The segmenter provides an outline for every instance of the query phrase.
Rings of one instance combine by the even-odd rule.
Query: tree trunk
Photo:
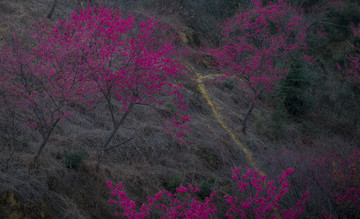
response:
[[[246,114],[242,123],[242,131],[246,136],[247,122],[248,118],[251,114],[252,111],[254,107],[254,103],[255,105],[254,101],[252,101],[247,113]]]
[[[42,141],[40,146],[34,158],[34,161],[37,161],[38,160],[41,153],[43,149],[47,143],[47,140],[45,136],[42,136]]]
[[[34,161],[37,161],[43,149],[46,145],[51,134],[54,129],[59,121],[60,121],[59,117],[53,124],[51,128],[50,129],[47,134],[42,134],[42,141],[40,146],[34,158]]]
[[[109,136],[104,143],[99,153],[98,157],[98,161],[100,164],[103,154],[109,145],[111,141],[120,127],[123,123],[129,114],[132,109],[135,103],[131,102],[128,107],[126,112],[124,114],[119,122],[114,126],[112,131]]]
[[[47,17],[49,20],[52,16],[55,10],[58,0],[53,0],[53,3],[51,8],[47,16]]]

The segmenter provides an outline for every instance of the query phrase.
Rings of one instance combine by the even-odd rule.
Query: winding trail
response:
[[[208,104],[212,111],[217,121],[226,131],[232,139],[241,150],[244,154],[247,161],[252,167],[256,169],[263,175],[263,171],[258,168],[255,161],[251,151],[241,143],[240,139],[235,135],[232,131],[223,121],[220,114],[219,113],[216,106],[208,94],[205,86],[204,83],[205,80],[214,78],[222,75],[220,74],[212,74],[206,75],[204,76],[198,73],[194,68],[194,67],[189,64],[186,64],[185,66],[187,70],[193,73],[196,77],[196,81],[198,88],[206,103]]]

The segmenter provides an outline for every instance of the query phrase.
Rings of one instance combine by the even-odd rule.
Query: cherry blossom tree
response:
[[[24,124],[38,131],[41,137],[41,141],[35,157],[35,161],[39,157],[43,149],[46,145],[54,129],[60,121],[71,116],[71,109],[68,107],[73,104],[82,104],[87,107],[91,107],[94,101],[92,92],[85,92],[84,88],[87,81],[82,76],[82,72],[81,65],[65,65],[70,60],[73,62],[81,62],[77,56],[76,46],[67,44],[60,44],[54,39],[50,38],[46,33],[46,29],[42,29],[41,34],[29,34],[28,38],[33,38],[32,44],[28,46],[24,43],[20,43],[15,37],[10,44],[2,46],[0,57],[0,86],[4,97],[3,102],[19,108],[23,110]]]
[[[216,60],[215,64],[225,75],[225,77],[233,77],[239,80],[242,85],[247,88],[251,101],[249,108],[243,120],[242,127],[243,132],[246,133],[246,122],[254,107],[254,105],[261,92],[266,91],[271,92],[273,88],[279,80],[285,77],[288,71],[288,61],[291,55],[305,47],[306,30],[308,26],[304,24],[304,20],[299,12],[287,4],[285,0],[270,1],[266,5],[260,0],[251,0],[251,6],[245,11],[236,15],[226,21],[220,26],[222,30],[222,40],[219,48],[208,50]]]
[[[171,57],[175,48],[170,37],[170,28],[151,19],[138,19],[130,15],[125,17],[117,10],[104,7],[93,7],[79,11],[81,13],[73,13],[69,19],[62,21],[51,29],[48,34],[58,42],[75,45],[78,52],[78,56],[82,61],[80,66],[84,69],[82,76],[90,81],[88,89],[96,90],[99,94],[100,99],[105,101],[111,117],[113,128],[101,147],[98,158],[100,160],[105,151],[121,145],[122,143],[109,147],[112,140],[120,127],[124,122],[135,105],[141,104],[150,106],[161,105],[160,96],[167,96],[171,98],[178,111],[171,117],[163,115],[165,122],[164,126],[167,131],[171,132],[179,139],[185,134],[182,130],[188,129],[184,123],[191,119],[183,112],[187,109],[182,100],[181,85],[172,84],[171,80],[181,75],[182,66],[177,60]],[[67,62],[68,65],[80,64]]]
[[[130,15],[125,17],[117,10],[104,7],[92,7],[72,14],[69,19],[61,20],[56,24],[51,26],[47,24],[37,26],[37,31],[28,35],[35,41],[29,48],[23,48],[19,41],[13,47],[4,47],[1,54],[1,85],[8,94],[6,96],[19,106],[29,111],[28,118],[30,127],[34,128],[40,132],[43,140],[37,153],[39,155],[46,144],[53,130],[60,120],[70,116],[69,106],[75,104],[85,105],[90,108],[96,101],[106,102],[113,125],[110,135],[105,140],[99,152],[99,160],[105,151],[117,146],[109,146],[117,131],[124,122],[135,105],[140,104],[151,106],[162,105],[161,97],[171,98],[176,110],[172,115],[162,113],[165,130],[173,134],[182,142],[181,137],[185,135],[184,130],[189,130],[185,123],[191,119],[185,114],[186,108],[182,100],[181,85],[173,84],[171,80],[181,75],[182,66],[176,59],[172,58],[175,48],[168,36],[170,28],[150,19],[137,19]]]
[[[183,137],[184,132],[180,130],[188,129],[184,123],[189,121],[189,117],[182,113],[187,109],[182,100],[181,85],[175,85],[170,80],[178,77],[181,73],[182,66],[178,61],[170,56],[175,48],[166,34],[170,28],[161,25],[153,19],[145,20],[141,22],[130,16],[123,18],[120,13],[107,8],[91,8],[83,11],[80,15],[74,14],[72,18],[76,22],[82,22],[82,25],[88,26],[91,25],[91,30],[87,29],[85,34],[87,39],[92,39],[93,43],[88,45],[94,53],[90,53],[87,59],[91,77],[93,81],[97,84],[98,89],[106,101],[111,117],[113,124],[113,128],[109,136],[103,144],[99,156],[99,161],[104,151],[108,150],[111,141],[119,128],[123,123],[135,105],[139,104],[152,106],[163,104],[158,98],[160,96],[170,96],[177,109],[173,117],[165,119],[172,124],[165,125],[165,129],[170,131],[173,127],[181,131],[174,133],[177,138]],[[120,111],[116,111],[114,105],[116,101],[121,103],[122,107]],[[162,32],[164,33],[160,38],[159,34]],[[92,15],[91,19],[87,18]]]

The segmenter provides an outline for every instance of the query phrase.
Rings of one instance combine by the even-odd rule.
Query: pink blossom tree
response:
[[[117,146],[109,146],[117,131],[123,123],[135,105],[140,104],[151,106],[162,105],[161,97],[170,97],[177,110],[171,115],[163,113],[165,130],[173,134],[182,142],[181,137],[185,135],[184,130],[189,130],[185,123],[191,119],[185,114],[186,108],[182,100],[181,85],[174,85],[171,80],[181,75],[182,66],[176,59],[172,58],[175,49],[169,36],[169,27],[162,26],[152,18],[141,21],[131,16],[123,16],[116,10],[104,7],[92,7],[71,15],[69,19],[61,20],[53,26],[46,24],[37,26],[37,30],[28,35],[35,41],[29,48],[23,48],[19,42],[15,42],[13,46],[4,46],[0,55],[1,85],[10,101],[14,102],[28,112],[27,117],[29,126],[39,131],[43,138],[36,157],[38,157],[59,121],[70,116],[70,105],[78,104],[89,108],[96,102],[106,101],[113,125],[110,135],[104,142],[99,153],[99,160],[105,151]]]
[[[89,82],[86,86],[86,90],[96,90],[101,101],[105,101],[112,120],[112,130],[99,150],[99,162],[104,152],[121,145],[122,143],[113,146],[109,145],[120,127],[124,122],[135,105],[141,104],[151,106],[162,105],[160,98],[166,96],[170,98],[178,110],[171,116],[162,115],[165,119],[164,129],[174,134],[182,143],[181,137],[186,134],[182,131],[188,129],[185,123],[191,118],[184,114],[186,110],[181,91],[182,85],[175,85],[170,81],[181,75],[182,66],[176,59],[172,58],[175,50],[170,33],[170,28],[151,19],[140,20],[130,15],[125,17],[117,10],[104,7],[91,7],[72,14],[70,18],[60,22],[49,30],[47,34],[61,44],[68,44],[76,46],[77,56],[81,61],[80,65],[83,70],[82,77],[87,78]],[[80,63],[70,61],[65,64],[73,66]]]
[[[263,91],[271,91],[278,81],[286,76],[288,69],[288,61],[291,55],[305,47],[306,30],[308,26],[304,24],[304,20],[299,12],[287,5],[286,1],[282,0],[271,1],[266,5],[260,0],[251,0],[252,5],[246,11],[236,15],[232,18],[227,20],[220,26],[222,31],[222,42],[218,49],[208,50],[216,60],[215,64],[225,75],[225,77],[233,77],[239,80],[242,85],[247,88],[251,99],[251,103],[242,123],[242,130],[246,134],[246,122],[254,107],[256,100]]]
[[[71,116],[71,110],[69,106],[73,104],[82,104],[90,108],[93,102],[91,92],[84,93],[84,88],[87,82],[81,75],[82,72],[81,65],[66,65],[66,61],[80,62],[76,55],[76,45],[60,44],[47,36],[46,29],[42,29],[40,34],[30,33],[28,37],[33,38],[32,45],[26,46],[26,43],[20,43],[15,37],[10,44],[2,46],[0,56],[0,86],[4,96],[3,103],[9,104],[23,110],[24,124],[38,131],[41,137],[41,141],[34,160],[37,160],[48,141],[54,129],[60,121]]]
[[[225,201],[231,206],[226,215],[229,218],[237,217],[246,218],[296,218],[305,211],[305,205],[308,201],[309,192],[304,193],[299,201],[297,201],[295,205],[287,209],[283,209],[284,207],[280,205],[280,201],[284,198],[290,187],[289,180],[286,178],[293,173],[294,169],[288,169],[278,176],[278,186],[276,186],[275,181],[268,179],[266,175],[262,175],[257,171],[250,169],[246,169],[245,173],[241,175],[241,167],[232,168],[233,174],[233,178],[237,180],[237,184],[240,192],[248,191],[246,200],[244,200],[239,197],[228,195],[225,196]]]

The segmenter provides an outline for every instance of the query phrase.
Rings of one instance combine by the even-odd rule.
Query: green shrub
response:
[[[312,105],[311,96],[306,92],[311,85],[311,79],[302,66],[299,62],[295,60],[291,67],[290,71],[286,78],[281,81],[275,95],[280,98],[283,106],[287,112],[289,114],[296,117],[303,116],[308,112]]]
[[[59,179],[56,177],[57,176],[52,174],[48,176],[47,179],[47,183],[49,190],[53,190],[52,191],[56,189],[57,188],[58,188],[59,183]]]
[[[319,132],[319,127],[314,123],[310,121],[303,121],[301,124],[301,132],[304,133],[302,134],[313,135]]]
[[[223,90],[231,91],[235,86],[235,80],[231,78],[227,79],[223,82],[221,87],[222,87]]]
[[[286,133],[285,126],[284,124],[287,118],[286,113],[282,110],[278,109],[271,115],[270,122],[271,130],[271,134],[274,139],[279,139],[284,137]]]
[[[287,111],[290,115],[297,116],[301,116],[306,115],[309,110],[310,109],[312,104],[310,103],[312,102],[310,98],[306,97],[305,95],[300,94],[298,95],[291,95],[287,96],[284,100],[284,105]]]
[[[166,190],[172,192],[170,193],[175,193],[177,188],[183,183],[183,177],[177,174],[175,175],[174,175],[167,181],[166,181],[164,186]]]
[[[200,183],[199,187],[200,191],[200,193],[198,193],[198,195],[200,198],[204,200],[206,198],[210,196],[211,192],[216,185],[217,181],[213,176],[209,175]]]
[[[85,160],[86,154],[85,150],[81,149],[82,150],[77,150],[73,151],[69,149],[64,151],[65,164],[67,168],[71,168],[77,170],[80,164]]]
[[[266,131],[266,118],[264,116],[260,116],[255,122],[255,132],[259,135],[264,135]]]
[[[164,105],[167,109],[167,112],[166,113],[170,115],[168,116],[172,116],[177,112],[177,108],[175,104],[173,104],[175,103],[168,100],[166,101],[165,101]]]

